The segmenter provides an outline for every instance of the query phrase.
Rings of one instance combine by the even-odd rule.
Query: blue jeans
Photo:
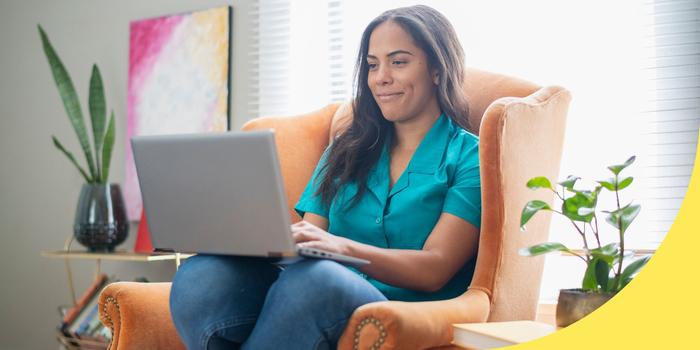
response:
[[[282,268],[263,259],[255,258],[203,255],[198,255],[185,260],[175,275],[170,296],[171,315],[178,333],[188,349],[334,349],[351,315],[356,308],[367,303],[387,300],[383,294],[367,281],[341,264],[327,260],[305,259]]]

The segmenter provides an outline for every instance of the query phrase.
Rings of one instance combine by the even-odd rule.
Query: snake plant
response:
[[[44,52],[47,58],[55,82],[69,119],[74,129],[87,162],[87,170],[81,166],[71,152],[67,150],[57,138],[52,135],[54,146],[64,154],[75,166],[84,178],[87,183],[96,184],[105,184],[108,178],[111,158],[115,135],[114,111],[112,111],[105,131],[106,111],[106,105],[102,78],[98,66],[93,64],[90,81],[88,103],[91,120],[94,157],[81,108],[76,91],[70,76],[57,54],[43,28],[39,24],[38,28]]]

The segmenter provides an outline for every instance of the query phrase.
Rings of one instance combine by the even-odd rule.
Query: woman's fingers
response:
[[[291,225],[292,234],[294,239],[296,243],[311,241],[322,241],[330,236],[327,232],[305,221],[301,221]]]
[[[304,242],[309,240],[307,235],[306,237],[303,232],[293,232],[292,235],[295,242],[298,243]]]
[[[300,221],[291,225],[293,227],[306,227],[311,225],[311,224],[303,220]]]
[[[292,234],[296,244],[302,247],[319,249],[331,252],[341,252],[338,247],[335,236],[310,224],[299,223],[299,225],[292,225]]]
[[[300,229],[294,229],[293,227],[292,234],[292,235],[296,243],[304,242],[309,241],[316,241],[322,238],[321,237],[321,236],[311,231]]]

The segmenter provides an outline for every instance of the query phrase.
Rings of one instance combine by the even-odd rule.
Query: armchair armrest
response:
[[[355,310],[338,344],[338,349],[346,350],[353,349],[424,349],[449,345],[453,339],[452,323],[486,322],[489,314],[490,304],[488,295],[483,291],[476,289],[470,289],[461,296],[448,300],[425,302],[407,302],[391,301],[377,302],[364,305]]]
[[[151,283],[117,282],[108,285],[101,293],[99,299],[99,312],[102,323],[111,330],[113,336],[109,349],[113,350],[132,349],[185,349],[177,333],[169,312],[169,296],[171,283]]]

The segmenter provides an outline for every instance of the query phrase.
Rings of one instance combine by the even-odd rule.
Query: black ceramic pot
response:
[[[119,184],[84,184],[81,191],[75,215],[74,230],[75,239],[92,252],[112,252],[116,246],[124,242],[127,237],[129,227],[123,198]]]

